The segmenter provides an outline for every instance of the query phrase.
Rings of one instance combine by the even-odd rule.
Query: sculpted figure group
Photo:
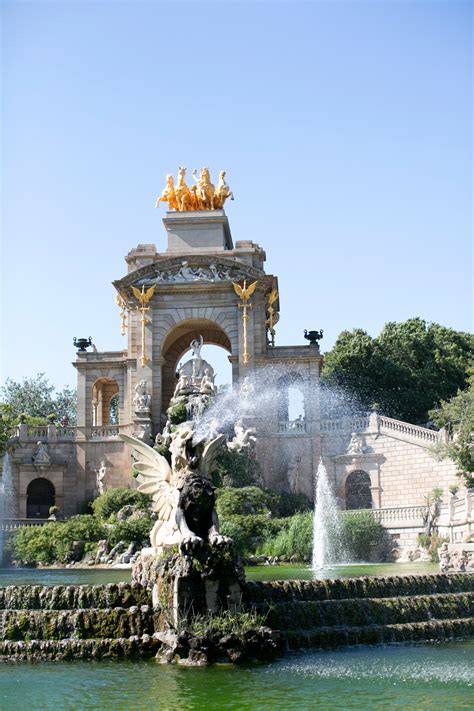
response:
[[[219,172],[219,180],[216,187],[211,183],[209,169],[203,166],[198,179],[196,170],[192,171],[195,184],[190,189],[185,182],[186,167],[180,166],[178,170],[178,177],[176,185],[171,174],[166,177],[166,186],[154,205],[158,208],[161,202],[168,202],[169,209],[179,211],[197,211],[222,209],[227,198],[235,199],[233,195],[225,181],[225,171]]]

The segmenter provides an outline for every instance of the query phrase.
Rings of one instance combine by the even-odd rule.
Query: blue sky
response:
[[[152,243],[165,250],[165,232],[153,201],[163,188],[165,174],[184,164],[190,169],[208,164],[214,177],[223,167],[236,199],[226,207],[234,239],[253,239],[267,251],[267,271],[279,276],[282,309],[277,344],[301,344],[303,328],[324,328],[323,351],[331,348],[340,330],[362,327],[375,336],[386,321],[418,316],[459,329],[472,329],[471,193],[472,145],[472,4],[453,0],[430,2],[203,2],[7,2],[2,3],[3,126],[2,137],[2,377],[22,378],[43,370],[58,387],[75,382],[73,336],[92,336],[99,350],[124,348],[111,281],[125,274],[124,254],[139,243]]]

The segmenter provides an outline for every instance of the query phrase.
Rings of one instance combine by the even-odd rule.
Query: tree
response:
[[[15,423],[15,418],[13,415],[11,407],[8,404],[0,402],[0,457],[4,454],[6,450],[8,441],[11,437],[12,429]]]
[[[435,424],[440,427],[445,427],[448,431],[450,438],[448,442],[437,446],[436,453],[441,458],[450,458],[456,463],[459,475],[463,478],[467,488],[474,487],[474,368],[471,368],[469,374],[469,384],[467,389],[461,390],[450,400],[441,402],[440,406],[429,413]]]
[[[368,410],[375,400],[387,415],[414,423],[427,422],[429,410],[442,400],[452,397],[459,388],[464,388],[467,380],[467,370],[472,352],[473,340],[469,334],[446,328],[435,323],[427,323],[419,318],[413,318],[402,323],[388,322],[378,337],[374,338],[361,329],[341,332],[332,351],[326,355],[323,371],[323,382],[330,386],[342,387],[353,397],[356,404],[361,410]]]
[[[44,373],[39,373],[33,378],[24,378],[22,382],[15,381],[9,378],[5,382],[4,386],[0,390],[2,405],[8,405],[9,411],[12,418],[18,418],[22,413],[34,418],[40,418],[45,420],[53,413],[58,421],[66,417],[70,424],[74,424],[76,419],[76,391],[66,385],[61,391],[56,392],[54,385],[50,383]]]

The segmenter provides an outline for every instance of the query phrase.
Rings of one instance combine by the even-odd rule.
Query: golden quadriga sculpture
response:
[[[185,182],[186,167],[179,166],[176,185],[172,174],[167,175],[166,179],[167,183],[161,195],[157,200],[155,206],[159,208],[160,202],[167,202],[170,210],[183,211],[197,211],[222,209],[227,198],[235,199],[225,180],[225,171],[220,172],[217,187],[211,183],[209,169],[203,166],[198,179],[196,170],[192,171],[195,184],[190,189]]]

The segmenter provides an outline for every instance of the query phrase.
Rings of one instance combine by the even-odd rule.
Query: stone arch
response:
[[[43,477],[39,477],[32,480],[29,484],[26,491],[27,501],[27,510],[26,512],[27,518],[40,518],[44,519],[48,518],[50,507],[55,505],[55,501],[56,497],[55,488],[51,481]]]
[[[354,470],[347,475],[345,482],[345,497],[346,509],[370,509],[373,505],[372,501],[371,480],[370,475],[366,472],[362,470]]]
[[[114,378],[107,376],[103,376],[96,379],[92,387],[92,395],[91,399],[92,409],[92,422],[93,426],[106,426],[111,424],[111,400],[119,395],[119,386],[117,382]]]
[[[306,412],[306,385],[305,380],[301,374],[297,372],[287,372],[279,377],[277,383],[277,399],[279,428],[285,430],[305,430]],[[295,405],[297,409],[293,412]]]
[[[211,344],[223,347],[230,354],[234,353],[232,340],[224,328],[215,321],[203,318],[187,319],[178,323],[167,334],[162,343],[161,352],[163,358],[162,371],[162,395],[163,411],[165,411],[173,394],[176,382],[175,374],[177,365],[182,355],[188,351],[192,340],[197,339],[202,335],[205,344]]]

